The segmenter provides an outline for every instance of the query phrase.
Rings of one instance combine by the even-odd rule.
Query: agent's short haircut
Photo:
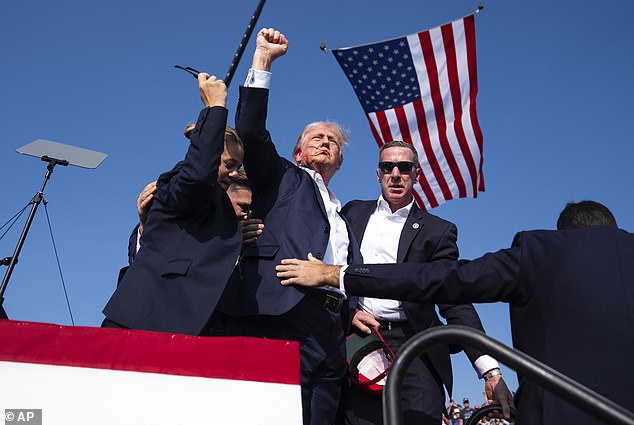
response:
[[[561,213],[557,221],[557,230],[564,230],[573,229],[590,226],[604,226],[617,227],[616,221],[613,215],[609,209],[603,205],[597,202],[589,200],[585,200],[577,203],[572,202],[568,203]]]
[[[409,149],[413,152],[414,162],[418,165],[419,160],[417,151],[416,150],[413,145],[410,144],[403,141],[395,140],[384,144],[380,149],[379,154],[379,163],[381,160],[381,153],[385,150],[394,147],[404,147]]]

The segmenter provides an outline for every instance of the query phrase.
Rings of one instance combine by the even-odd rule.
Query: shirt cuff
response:
[[[266,71],[262,70],[249,69],[247,77],[244,84],[244,87],[261,88],[269,89],[270,87],[271,72]]]
[[[345,294],[344,279],[344,275],[346,270],[348,266],[346,265],[341,267],[339,277],[339,287]]]
[[[141,233],[140,235],[138,228],[137,230],[136,247],[136,253],[138,253],[141,247],[140,242]]]
[[[492,369],[499,368],[499,364],[495,359],[488,355],[482,355],[476,359],[473,365],[477,373],[479,378],[482,378],[485,373]]]

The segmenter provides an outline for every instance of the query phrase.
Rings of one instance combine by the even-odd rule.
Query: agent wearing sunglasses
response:
[[[458,258],[457,231],[454,224],[419,209],[413,199],[413,188],[421,172],[418,166],[418,155],[413,146],[401,141],[393,141],[381,146],[376,176],[381,188],[381,194],[378,200],[349,202],[342,211],[351,224],[354,234],[361,243],[361,250],[365,263],[429,262],[443,260],[454,260]],[[437,346],[413,362],[408,371],[402,393],[406,424],[439,424],[444,408],[444,385],[451,395],[452,375],[450,360],[450,348],[446,346]],[[403,344],[416,333],[433,326],[441,325],[433,303],[413,302],[365,297],[350,297],[350,302],[357,302],[357,307],[352,324],[357,330],[370,334],[370,327],[377,328],[389,346],[397,355]],[[383,424],[381,395],[368,395],[353,384],[349,383],[344,386],[343,403],[346,424]],[[458,305],[438,304],[439,310],[448,323],[468,326],[483,331],[480,320],[472,305]],[[474,349],[465,349],[466,353],[480,376],[489,371],[499,367],[495,360]]]

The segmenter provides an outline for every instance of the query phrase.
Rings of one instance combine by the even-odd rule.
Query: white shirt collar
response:
[[[414,201],[413,196],[411,202],[405,206],[392,213],[391,209],[388,202],[383,198],[382,193],[377,200],[377,211],[383,213],[387,215],[395,215],[404,217],[408,216],[413,206]]]
[[[327,192],[330,200],[336,207],[337,212],[341,210],[341,203],[325,184],[324,180],[320,173],[312,169],[302,166],[297,166],[301,169],[307,172],[318,185],[323,185]]]

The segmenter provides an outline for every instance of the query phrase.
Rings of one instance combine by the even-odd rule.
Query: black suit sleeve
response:
[[[223,107],[204,108],[199,115],[194,131],[190,135],[190,144],[184,160],[179,163],[173,170],[160,176],[157,182],[157,189],[156,198],[171,209],[185,214],[195,212],[209,202],[211,191],[222,190],[217,181],[220,158],[224,150],[224,135],[227,117],[227,110]]]
[[[452,223],[447,223],[446,227],[439,238],[436,246],[431,257],[428,261],[430,262],[446,260],[457,260],[459,256],[459,252],[457,244],[457,227]]]
[[[483,326],[477,313],[472,304],[456,304],[438,303],[438,308],[440,313],[450,325],[461,325],[473,328],[478,330],[484,332]],[[451,260],[457,260],[459,255],[457,243],[457,227],[452,223],[447,222],[445,227],[429,260],[431,262]],[[474,363],[476,359],[485,353],[470,347],[464,347],[458,344],[454,344],[449,346],[451,352],[456,353],[464,350],[471,363]]]
[[[431,263],[371,264],[352,264],[346,269],[344,280],[347,293],[355,295],[437,303],[452,303],[457,304],[477,302],[511,302],[521,290],[519,279],[520,267],[520,247],[514,247],[483,256],[474,260],[447,261]]]
[[[261,193],[276,183],[283,173],[285,166],[272,141],[270,134],[266,128],[269,89],[259,88],[249,88],[240,86],[240,97],[235,119],[236,129],[242,139],[245,148],[244,165],[254,195]]]
[[[129,265],[130,265],[135,261],[137,252],[137,237],[140,224],[137,224],[133,229],[131,233],[129,238],[128,249],[128,255]]]

